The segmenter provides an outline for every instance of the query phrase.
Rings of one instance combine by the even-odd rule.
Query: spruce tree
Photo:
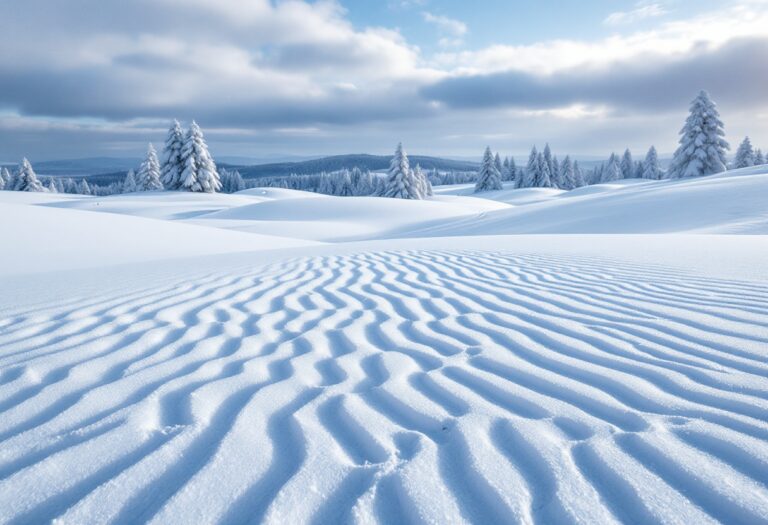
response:
[[[552,187],[557,188],[561,188],[562,183],[561,179],[560,166],[560,162],[555,154],[552,159],[552,169],[550,174],[550,178],[552,185]]]
[[[494,157],[489,147],[487,147],[485,151],[475,187],[475,193],[487,191],[499,190],[503,189],[500,172],[498,171]]]
[[[91,195],[92,193],[90,186],[85,178],[83,178],[77,186],[77,193],[84,195]]]
[[[39,181],[29,161],[24,157],[15,178],[15,183],[13,188],[15,191],[36,192],[40,192],[44,191],[42,184]]]
[[[621,179],[621,171],[620,164],[616,155],[612,153],[604,170],[602,176],[601,182],[613,182]]]
[[[534,180],[533,187],[547,188],[552,187],[552,183],[550,171],[551,159],[548,163],[544,153],[539,153],[536,160],[538,167],[536,174],[536,179]],[[544,151],[547,152],[548,144]]]
[[[690,108],[690,113],[683,128],[680,132],[680,145],[674,154],[668,174],[670,178],[678,178],[708,175],[725,171],[726,167],[725,151],[729,149],[728,143],[723,139],[724,135],[723,125],[715,105],[706,92],[702,90],[692,102]]]
[[[151,191],[162,190],[163,186],[160,180],[160,168],[156,152],[152,144],[150,142],[144,162],[142,162],[137,175],[137,187],[138,191]]]
[[[174,120],[168,132],[164,148],[161,169],[161,181],[165,189],[170,190],[177,190],[181,188],[182,184],[182,174],[184,170],[184,160],[182,157],[182,152],[184,145],[184,134],[178,121]]]
[[[738,169],[748,167],[755,165],[755,156],[751,142],[747,135],[737,149],[733,163],[733,168]]]
[[[514,157],[510,157],[508,167],[507,176],[506,180],[511,181],[515,181],[518,175],[515,161]]]
[[[10,176],[7,169],[4,167],[0,167],[0,191],[4,190],[9,189]]]
[[[533,187],[538,177],[539,164],[538,161],[538,153],[536,147],[534,145],[529,156],[528,162],[524,171],[518,179],[516,186],[518,188],[524,188]]]
[[[643,179],[656,180],[661,179],[663,173],[660,167],[657,152],[655,146],[651,146],[646,155],[644,163]]]
[[[621,178],[628,179],[633,177],[633,173],[634,165],[631,153],[629,149],[627,148],[624,153],[621,160],[620,167],[621,174]]]
[[[583,173],[578,163],[578,161],[574,161],[573,165],[574,179],[574,185],[576,188],[581,187],[586,185],[586,181]]]
[[[550,147],[547,142],[543,151],[543,158],[547,165],[548,174],[549,174],[550,178],[554,172],[554,169],[552,155]]]
[[[494,164],[496,168],[496,169],[500,175],[500,177],[503,172],[503,167],[501,159],[499,153],[497,152],[494,157]]]
[[[765,159],[761,150],[761,149],[757,148],[755,152],[755,165],[761,165],[765,164]]]
[[[182,153],[184,168],[182,175],[181,189],[188,191],[213,193],[221,190],[221,182],[214,162],[209,152],[200,127],[193,121],[187,134]]]
[[[122,193],[131,193],[137,191],[137,184],[135,174],[133,169],[129,169],[123,182]]]
[[[571,161],[570,156],[566,156],[561,165],[560,164],[560,169],[561,189],[570,190],[577,188],[575,175],[573,166]]]
[[[56,185],[52,177],[50,178],[49,178],[46,186],[46,190],[50,193],[57,193],[57,190]]]
[[[433,191],[431,183],[425,172],[421,168],[419,164],[417,164],[413,171],[413,175],[416,180],[418,185],[421,198],[425,198],[433,195]]]
[[[417,183],[410,167],[408,158],[406,152],[403,150],[402,143],[399,143],[390,164],[387,176],[384,196],[390,198],[413,199],[421,199]]]

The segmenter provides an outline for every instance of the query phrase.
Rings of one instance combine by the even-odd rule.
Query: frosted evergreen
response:
[[[624,153],[622,157],[620,165],[621,177],[625,179],[633,178],[634,174],[634,164],[630,150],[627,148]]]
[[[617,156],[613,153],[612,153],[603,171],[602,175],[601,182],[612,182],[621,179],[621,169],[619,161]]]
[[[397,147],[394,155],[390,163],[390,167],[388,171],[385,189],[384,196],[390,198],[413,199],[420,199],[422,198],[414,176],[410,167],[407,155],[400,142]]]
[[[142,163],[136,176],[136,182],[138,191],[151,191],[162,190],[163,186],[160,180],[160,168],[156,152],[152,144],[150,142],[145,159]]]
[[[747,135],[737,149],[733,163],[733,168],[736,169],[748,167],[755,165],[755,154],[749,137]]]
[[[484,154],[475,188],[475,193],[487,191],[500,190],[503,188],[501,180],[501,174],[496,165],[495,159],[489,147],[487,147]]]
[[[551,160],[548,162],[545,154],[548,148],[548,144],[544,153],[539,153],[536,160],[538,167],[535,180],[533,182],[533,187],[552,187],[551,175],[550,170]]]
[[[561,188],[567,190],[571,190],[577,187],[575,174],[573,165],[571,161],[570,156],[566,156],[561,165],[560,166],[560,172]]]
[[[419,164],[417,164],[413,171],[413,175],[418,185],[420,195],[424,198],[428,197],[433,195],[433,191],[431,183],[425,173],[421,168]]]
[[[643,165],[644,168],[642,177],[645,179],[658,180],[662,178],[663,172],[660,167],[657,151],[655,147],[651,145],[646,155]]]
[[[125,178],[123,182],[123,187],[122,189],[123,193],[129,193],[137,191],[137,184],[135,175],[134,170],[130,169],[127,173]]]
[[[690,113],[683,128],[680,133],[680,145],[674,154],[669,171],[669,178],[679,178],[708,175],[725,171],[726,167],[726,159],[725,154],[729,147],[728,143],[724,140],[724,127],[714,103],[703,89],[692,102],[690,108]]]
[[[548,173],[550,176],[554,173],[552,155],[551,149],[548,143],[546,143],[543,152],[543,158],[546,163]]]
[[[765,159],[761,149],[758,148],[755,152],[755,165],[761,165],[765,164]]]
[[[25,158],[24,158],[19,168],[19,170],[15,178],[15,183],[13,188],[15,191],[36,192],[41,192],[45,190],[39,181],[29,161]]]
[[[193,121],[187,134],[182,153],[184,168],[182,175],[181,189],[188,191],[213,193],[221,190],[221,182],[214,162],[209,152],[200,127]]]
[[[576,188],[581,187],[586,185],[586,181],[583,173],[578,163],[578,161],[574,161],[573,165],[574,179],[574,184]]]
[[[518,179],[516,186],[518,188],[522,188],[533,187],[536,179],[539,168],[538,159],[538,153],[536,147],[533,146],[525,169]]]
[[[182,174],[184,170],[184,161],[182,154],[185,139],[182,129],[178,121],[174,120],[168,132],[163,152],[161,171],[161,181],[165,189],[170,190],[176,190],[181,188],[182,184]]]
[[[91,195],[92,193],[90,186],[87,181],[86,179],[81,179],[77,186],[77,193],[85,195]]]

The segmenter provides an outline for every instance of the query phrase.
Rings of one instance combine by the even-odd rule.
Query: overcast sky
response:
[[[638,156],[654,143],[662,154],[673,151],[690,101],[700,89],[707,89],[720,108],[728,139],[734,146],[748,133],[756,145],[768,148],[768,0],[565,1],[561,0],[345,0],[341,1],[191,0],[3,0],[0,9],[0,161],[16,161],[25,154],[31,161],[92,156],[139,157],[151,140],[160,148],[170,119],[199,121],[215,156],[317,155],[359,152],[388,153],[402,140],[410,153],[479,157],[486,144],[504,154],[524,155],[532,145],[549,141],[557,153],[604,156],[630,146]]]

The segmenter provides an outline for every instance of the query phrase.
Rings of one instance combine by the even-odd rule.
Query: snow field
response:
[[[227,267],[174,280],[170,272],[164,286],[66,301],[39,309],[5,313],[0,334],[0,518],[9,523],[152,522],[290,523],[374,522],[579,523],[593,522],[760,523],[768,513],[768,361],[768,284],[699,277],[694,273],[591,257],[516,254],[506,251],[452,249],[361,252],[356,254],[297,257],[236,272]]]

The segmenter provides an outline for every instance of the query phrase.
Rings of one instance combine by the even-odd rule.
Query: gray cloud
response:
[[[562,107],[578,103],[610,106],[617,109],[658,110],[677,109],[688,102],[699,89],[708,89],[722,102],[741,107],[765,104],[765,87],[768,83],[768,39],[751,38],[732,41],[715,50],[702,49],[680,58],[672,59],[650,54],[631,58],[632,62],[617,62],[598,69],[574,69],[545,76],[536,76],[528,73],[510,72],[450,78],[422,89],[422,95],[429,99],[439,101],[456,108],[501,107],[536,108],[540,109]]]

